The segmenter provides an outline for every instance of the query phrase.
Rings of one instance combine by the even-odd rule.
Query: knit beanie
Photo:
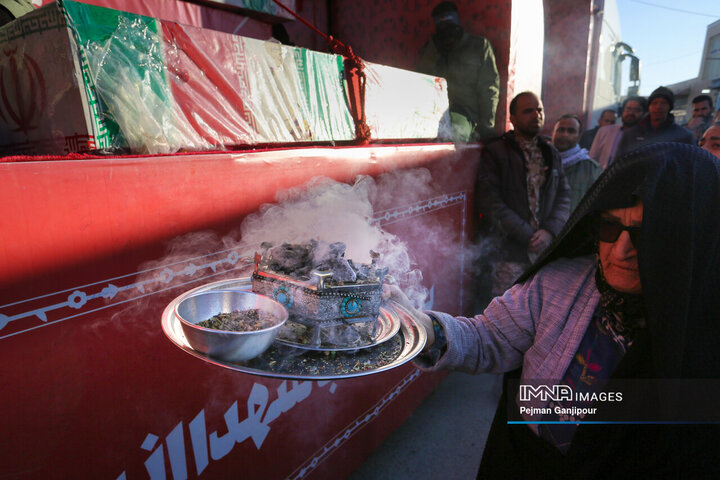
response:
[[[674,94],[669,88],[661,86],[654,90],[651,94],[648,99],[648,105],[656,98],[661,97],[667,100],[669,104],[671,111],[674,106]]]

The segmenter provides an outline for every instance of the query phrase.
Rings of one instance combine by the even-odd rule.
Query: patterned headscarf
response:
[[[604,328],[619,345],[625,350],[631,346],[639,329],[645,326],[645,315],[642,295],[619,292],[611,287],[607,282],[604,276],[601,263],[599,259],[595,277],[596,285],[601,295],[600,302],[600,321]]]

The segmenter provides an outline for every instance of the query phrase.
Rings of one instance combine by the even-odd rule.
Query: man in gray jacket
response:
[[[0,26],[10,22],[34,10],[34,6],[30,0],[0,0]]]
[[[543,106],[539,98],[532,92],[521,92],[510,103],[510,118],[514,129],[487,144],[483,149],[476,191],[477,207],[483,223],[489,228],[492,236],[501,239],[501,250],[494,263],[493,294],[498,295],[508,288],[520,274],[552,241],[558,234],[568,218],[570,210],[570,189],[563,170],[561,157],[555,147],[538,135],[544,124]]]

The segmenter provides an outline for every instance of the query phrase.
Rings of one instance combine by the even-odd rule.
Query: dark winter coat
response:
[[[672,114],[669,113],[664,123],[657,128],[653,128],[650,122],[649,115],[645,115],[637,124],[632,127],[625,129],[618,146],[615,156],[616,159],[635,149],[648,144],[663,142],[674,142],[694,145],[697,143],[695,138],[689,130],[676,124]]]
[[[490,142],[483,148],[476,189],[476,200],[478,210],[492,231],[503,238],[505,261],[529,262],[527,252],[530,239],[535,231],[530,224],[531,217],[526,178],[527,172],[524,154],[515,139],[514,132],[510,131]],[[538,136],[538,143],[547,167],[546,180],[541,192],[540,205],[538,217],[540,229],[544,229],[557,236],[568,218],[570,211],[570,189],[563,168],[559,152],[548,142]]]

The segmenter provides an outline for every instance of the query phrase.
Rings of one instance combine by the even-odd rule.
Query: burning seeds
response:
[[[206,320],[197,323],[198,326],[205,328],[217,330],[247,332],[260,330],[274,326],[274,319],[263,316],[258,309],[251,309],[242,311],[234,311],[230,313],[220,313]]]

